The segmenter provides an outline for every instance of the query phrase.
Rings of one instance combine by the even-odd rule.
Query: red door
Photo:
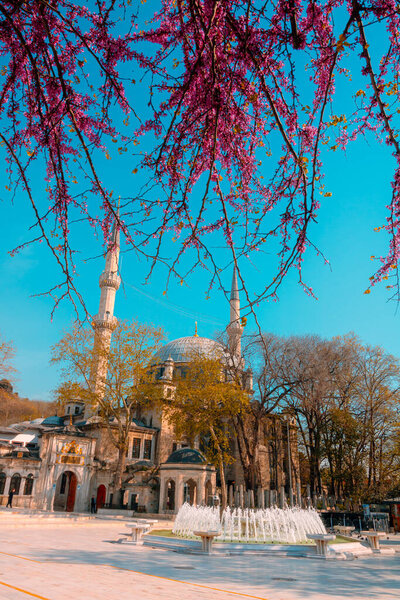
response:
[[[66,509],[67,512],[71,512],[74,510],[77,481],[75,474],[71,473],[70,472],[69,479],[69,485],[67,502]]]
[[[106,498],[106,488],[104,485],[100,485],[97,490],[96,507],[97,509],[101,508],[104,506]]]

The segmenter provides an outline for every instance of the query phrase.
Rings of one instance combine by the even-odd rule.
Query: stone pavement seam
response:
[[[136,574],[145,575],[151,577],[184,584],[209,590],[221,592],[238,596],[255,600],[268,600],[268,598],[251,595],[246,594],[241,592],[237,592],[214,587],[208,586],[201,584],[179,580],[159,575],[149,574],[131,569],[114,565],[104,564],[102,565],[107,566],[116,569],[132,572]]]
[[[0,585],[2,585],[6,587],[25,594],[37,599],[42,600],[49,600],[49,599],[44,597],[28,591],[6,583],[7,582],[0,581]]]
[[[268,600],[267,598],[246,594],[242,592],[237,592],[209,586],[202,584],[180,580],[159,575],[150,574],[120,566],[103,563],[96,566],[102,566],[134,573],[145,576],[183,584],[214,591],[233,595],[254,600]],[[4,552],[5,551],[0,551],[1,554],[40,564],[50,564],[54,561],[44,561],[46,560],[39,561],[22,556]],[[35,594],[30,594],[31,596],[47,600],[49,600],[40,596],[35,596]],[[22,589],[17,591],[23,591]],[[24,592],[28,594],[30,592]]]
[[[46,561],[40,561],[33,559],[21,556],[22,555],[17,555],[9,553],[2,551],[0,551],[0,554],[13,557],[22,559],[27,561],[36,563],[41,564]]]

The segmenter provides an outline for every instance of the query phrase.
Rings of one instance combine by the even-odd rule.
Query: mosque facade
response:
[[[0,428],[0,504],[5,505],[10,491],[14,489],[13,506],[51,511],[87,512],[94,497],[98,509],[115,506],[113,479],[118,457],[107,428],[85,404],[77,399],[65,403],[63,415],[23,422]],[[217,474],[215,468],[208,464],[200,449],[200,443],[191,448],[184,440],[176,439],[173,429],[159,409],[133,419],[130,430],[123,484],[123,494],[117,504],[134,512],[157,513],[176,513],[184,502],[206,504],[211,502],[217,491]],[[152,366],[155,382],[163,395],[173,394],[174,377],[185,377],[193,353],[204,355],[227,353],[242,371],[244,385],[250,394],[252,389],[252,374],[245,370],[241,353],[243,322],[240,317],[240,301],[236,274],[234,270],[230,300],[230,319],[227,329],[228,347],[224,348],[216,341],[195,334],[169,342],[156,353]],[[278,415],[270,415],[264,424],[266,435],[275,436],[273,454],[269,449],[268,440],[259,449],[263,488],[277,491],[290,482],[294,488],[299,481],[298,457],[296,437],[292,424],[289,429]],[[106,257],[106,264],[99,281],[101,291],[99,311],[93,320],[96,335],[108,344],[117,321],[114,315],[115,296],[120,284],[118,272],[120,242],[118,229],[114,227],[113,235]],[[236,461],[228,468],[227,481],[233,491],[243,484],[244,476],[234,436],[231,442]],[[96,367],[101,374],[107,370],[107,364],[99,363]]]

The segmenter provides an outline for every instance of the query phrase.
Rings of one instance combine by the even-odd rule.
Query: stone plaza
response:
[[[219,600],[247,599],[266,600],[370,600],[398,599],[400,587],[400,552],[390,556],[370,556],[351,561],[322,561],[315,558],[294,558],[271,553],[264,555],[253,553],[229,556],[186,554],[151,547],[151,535],[142,547],[114,543],[126,530],[126,521],[78,516],[51,518],[24,514],[2,508],[0,512],[0,600],[14,600],[34,598],[45,600],[99,599],[118,600],[148,600],[152,599]],[[400,550],[400,539],[394,536],[387,543]]]

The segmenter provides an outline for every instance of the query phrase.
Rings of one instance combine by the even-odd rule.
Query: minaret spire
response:
[[[230,300],[230,321],[227,330],[229,338],[229,346],[231,354],[239,360],[237,361],[241,361],[241,338],[243,330],[240,318],[240,300],[237,277],[237,270],[235,264],[233,271]]]
[[[113,227],[106,255],[105,267],[99,278],[99,285],[101,290],[100,297],[99,310],[93,319],[93,325],[95,333],[94,345],[95,357],[91,378],[94,389],[98,391],[102,381],[105,377],[107,373],[107,358],[106,356],[110,346],[112,333],[118,322],[114,316],[115,296],[121,282],[118,272],[120,247],[119,216],[119,205],[116,217]],[[85,419],[94,414],[90,407],[86,407],[85,414]]]
[[[238,287],[236,266],[234,266],[233,273],[231,289],[230,302],[230,321],[231,323],[240,318],[240,299]]]

